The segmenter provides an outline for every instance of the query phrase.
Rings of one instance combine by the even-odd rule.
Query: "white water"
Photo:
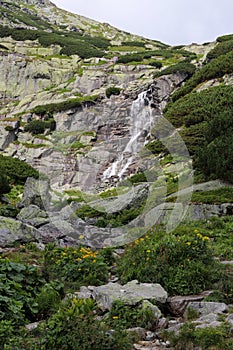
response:
[[[134,158],[133,156],[137,155],[145,143],[145,136],[143,136],[143,133],[148,134],[151,129],[153,124],[152,109],[150,105],[150,101],[146,95],[147,91],[146,91],[139,94],[138,97],[132,104],[130,112],[130,117],[132,125],[130,132],[130,139],[126,145],[123,151],[115,161],[104,171],[103,176],[104,179],[109,178],[113,176],[117,176],[121,179],[124,175],[132,163]],[[145,100],[148,103],[145,106]]]

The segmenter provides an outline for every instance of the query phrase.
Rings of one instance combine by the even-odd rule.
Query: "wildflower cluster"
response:
[[[108,268],[101,254],[96,251],[94,251],[87,247],[79,246],[75,248],[73,247],[66,248],[54,247],[47,247],[45,254],[45,267],[49,275],[55,278],[58,276],[63,280],[61,281],[74,284],[75,289],[80,285],[93,284],[97,284],[103,283],[107,281],[108,272]]]
[[[132,279],[137,279],[141,282],[154,283],[159,283],[171,294],[185,294],[198,293],[210,287],[214,279],[219,277],[218,266],[212,255],[211,249],[209,247],[209,237],[203,235],[197,230],[187,233],[174,232],[173,234],[168,234],[157,228],[151,231],[145,236],[132,243],[127,247],[126,252],[122,259],[118,261],[118,271],[122,283],[126,283]],[[210,273],[210,269],[213,272],[216,266],[216,274]]]

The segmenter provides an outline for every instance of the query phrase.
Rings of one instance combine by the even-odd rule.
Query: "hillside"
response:
[[[0,267],[0,344],[5,350],[16,349],[125,350],[136,349],[211,350],[227,350],[232,348],[232,308],[233,152],[233,34],[216,38],[215,42],[171,47],[157,40],[150,40],[60,9],[48,0],[0,1]]]

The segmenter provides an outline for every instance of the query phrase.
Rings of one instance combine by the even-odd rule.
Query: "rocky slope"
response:
[[[200,131],[193,133],[184,126],[177,128],[178,124],[170,118],[165,119],[163,111],[173,94],[182,90],[182,86],[194,73],[194,77],[205,69],[206,59],[220,44],[216,42],[203,45],[191,45],[187,47],[169,47],[158,41],[150,40],[123,32],[106,24],[102,24],[59,9],[49,1],[1,1],[1,29],[0,70],[2,78],[0,84],[1,105],[0,110],[0,146],[2,155],[14,157],[27,162],[40,172],[41,179],[47,176],[50,187],[50,202],[44,201],[45,209],[53,216],[59,206],[65,208],[71,202],[76,203],[75,208],[67,212],[74,212],[83,202],[98,211],[112,213],[134,206],[141,190],[136,184],[132,201],[128,198],[133,186],[122,182],[133,175],[139,174],[138,184],[141,176],[147,179],[147,205],[143,215],[144,228],[152,224],[148,218],[155,215],[155,221],[168,216],[169,230],[182,219],[187,211],[193,188],[192,142],[196,144],[204,138]],[[231,68],[204,79],[193,90],[203,91],[222,84],[232,86]],[[215,214],[231,212],[231,205],[224,207],[206,208],[204,212],[200,207],[189,208],[189,217],[198,219]],[[106,232],[85,223],[88,244],[98,231],[100,239],[99,244],[107,243],[104,237]],[[59,229],[71,236],[76,226],[83,226],[80,217],[77,222],[66,228],[62,220]],[[166,195],[179,191],[175,205],[171,203],[164,204]],[[171,161],[162,148],[158,153],[155,142],[159,142],[169,150]],[[110,188],[110,199],[103,200],[97,193],[102,193],[108,197],[108,188]],[[119,236],[119,230],[111,233],[107,232],[113,239]],[[159,214],[153,214],[154,201]],[[203,184],[202,190],[208,189],[208,184]],[[53,228],[46,226],[45,233]],[[111,194],[112,189],[116,188],[117,193]],[[95,220],[90,219],[91,225],[96,224]],[[225,183],[219,183],[218,187],[224,187]],[[37,204],[32,201],[27,204]]]

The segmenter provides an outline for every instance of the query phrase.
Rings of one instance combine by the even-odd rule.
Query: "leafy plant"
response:
[[[108,314],[106,319],[108,324],[115,328],[119,327],[124,329],[136,327],[141,327],[149,329],[153,327],[154,321],[154,315],[153,311],[147,308],[143,308],[138,305],[130,306],[119,300],[114,302],[109,313]]]
[[[106,90],[106,95],[109,99],[111,95],[119,95],[121,91],[121,89],[117,87],[108,87]]]
[[[44,268],[45,272],[49,277],[51,279],[58,279],[65,284],[65,286],[72,289],[76,289],[82,285],[99,285],[106,282],[108,277],[108,267],[104,261],[104,258],[97,251],[93,251],[89,248],[87,248],[80,246],[76,248],[56,248],[52,246],[46,245],[45,256]]]
[[[202,235],[198,230],[189,235],[178,235],[172,234],[168,235],[162,231],[156,231],[152,230],[149,234],[137,240],[128,246],[124,256],[118,262],[118,272],[122,283],[125,283],[133,279],[137,279],[141,282],[147,282],[160,283],[171,295],[180,294],[195,294],[211,287],[212,284],[220,278],[221,265],[214,261],[210,248],[208,247],[209,237]]]

